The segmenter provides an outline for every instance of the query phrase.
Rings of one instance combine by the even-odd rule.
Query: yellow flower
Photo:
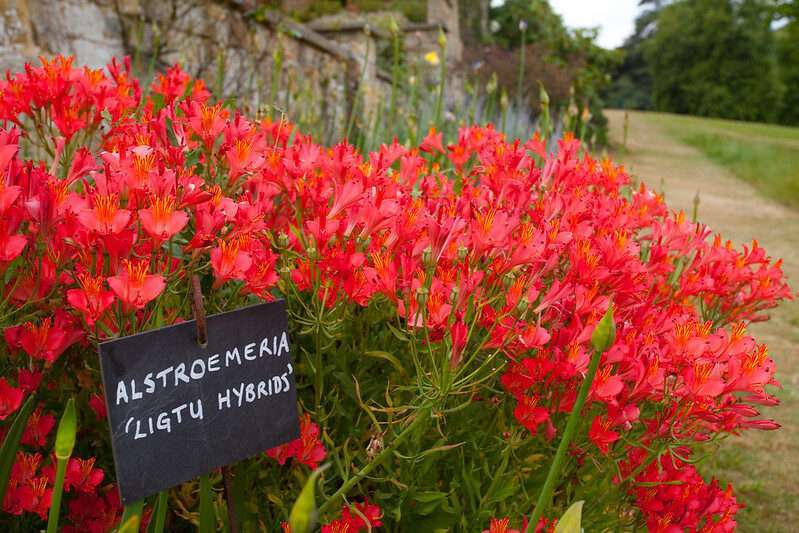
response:
[[[440,62],[439,56],[437,52],[436,51],[432,51],[427,53],[424,57],[425,61],[431,65],[435,66],[439,64]]]

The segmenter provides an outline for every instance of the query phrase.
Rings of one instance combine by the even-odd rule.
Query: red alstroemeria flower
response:
[[[514,417],[534,435],[537,433],[537,429],[539,425],[549,420],[550,415],[547,409],[538,405],[538,397],[525,396],[520,399],[518,404],[514,411]]]
[[[326,452],[323,446],[319,440],[319,429],[317,424],[313,423],[308,414],[303,414],[300,420],[300,438],[283,445],[273,448],[267,451],[267,455],[275,460],[282,465],[290,458],[294,458],[299,462],[315,469],[318,465],[326,456]]]
[[[21,254],[28,241],[27,237],[24,235],[13,233],[4,220],[0,222],[0,263],[12,261]]]
[[[503,518],[499,519],[495,518],[491,518],[489,525],[489,529],[483,530],[483,533],[519,533],[519,530],[514,529],[510,528],[510,518]]]
[[[605,402],[612,402],[618,394],[623,390],[624,384],[621,378],[617,375],[612,374],[612,366],[605,366],[598,371],[591,388],[593,396]]]
[[[101,483],[104,478],[104,473],[102,469],[94,468],[96,460],[94,457],[85,460],[78,458],[71,458],[68,464],[65,479],[65,486],[67,490],[74,489],[79,492],[91,494],[95,492],[97,486]]]
[[[90,209],[85,209],[80,212],[78,216],[79,221],[87,228],[102,235],[117,234],[123,231],[129,222],[131,217],[131,212],[127,210],[119,208],[119,200],[117,194],[99,195],[94,195],[93,202],[94,207]]]
[[[77,342],[83,337],[83,332],[73,324],[73,319],[63,311],[57,311],[55,317],[46,317],[38,323],[28,322],[20,326],[11,327],[6,329],[5,334],[6,342],[12,347],[21,348],[33,359],[45,361],[49,364],[54,362],[68,347]]]
[[[4,420],[18,409],[20,405],[24,395],[23,391],[10,385],[5,379],[0,378],[0,420]]]
[[[591,424],[588,435],[590,439],[604,455],[608,455],[610,445],[617,441],[619,438],[619,434],[610,429],[613,424],[612,420],[605,418],[606,419],[596,416]]]
[[[67,300],[71,306],[82,313],[88,325],[93,326],[96,321],[113,302],[115,298],[113,291],[103,289],[103,276],[94,277],[86,273],[82,273],[77,276],[80,289],[69,289],[66,293]]]
[[[685,384],[690,395],[695,396],[716,397],[723,393],[725,386],[725,382],[723,381],[722,368],[712,363],[705,363],[695,362],[684,374]]]
[[[30,417],[26,425],[21,441],[25,445],[43,447],[46,443],[46,438],[55,425],[55,417],[51,414],[42,414],[41,409],[37,409]]]
[[[445,153],[443,145],[443,132],[436,132],[435,128],[431,127],[428,132],[427,136],[422,141],[419,147],[422,151],[429,152],[436,151],[440,153]]]
[[[219,286],[231,279],[245,279],[247,271],[253,263],[249,253],[240,249],[240,245],[238,240],[232,240],[230,241],[219,241],[219,245],[211,251],[211,265],[216,278],[215,285]]]
[[[322,533],[358,533],[364,531],[374,531],[382,525],[382,512],[378,506],[365,501],[361,503],[355,503],[354,506],[358,512],[354,514],[347,505],[342,510],[342,517],[327,524],[323,525],[321,529]],[[287,530],[284,526],[284,532],[290,532],[290,526]]]
[[[155,197],[152,201],[151,207],[147,209],[142,209],[138,211],[139,218],[145,231],[156,241],[163,241],[167,240],[182,230],[188,222],[188,215],[182,210],[175,211],[175,201],[174,197],[166,196],[168,197]]]
[[[107,416],[107,409],[103,397],[96,393],[92,394],[88,401],[89,406],[100,421],[104,421]]]
[[[31,371],[24,368],[19,368],[17,375],[17,382],[20,389],[25,393],[29,393],[35,391],[38,387],[42,378],[42,373],[38,371]]]
[[[125,305],[137,309],[141,309],[149,302],[156,298],[164,290],[166,283],[162,275],[148,275],[149,261],[145,259],[139,261],[123,260],[124,269],[118,275],[107,278],[108,283],[111,288]]]

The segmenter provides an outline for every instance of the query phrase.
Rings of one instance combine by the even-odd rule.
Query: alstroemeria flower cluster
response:
[[[7,363],[0,381],[0,416],[5,428],[28,394],[41,404],[29,420],[3,507],[11,515],[46,516],[53,481],[52,428],[65,394],[76,395],[87,423],[67,473],[66,518],[72,531],[105,531],[118,519],[95,343],[191,318],[190,279],[201,275],[209,310],[220,311],[256,301],[285,297],[291,313],[302,414],[300,439],[267,452],[272,485],[299,492],[291,468],[314,468],[328,458],[337,466],[325,479],[330,495],[340,484],[375,503],[358,504],[322,531],[357,531],[410,519],[452,528],[467,523],[481,531],[498,510],[516,515],[491,520],[489,531],[511,531],[522,522],[542,481],[535,457],[550,456],[589,364],[591,332],[612,301],[617,323],[616,342],[604,353],[585,408],[581,437],[573,443],[558,507],[588,478],[606,483],[586,505],[586,524],[610,513],[654,531],[726,531],[734,527],[736,499],[714,481],[706,483],[687,462],[693,449],[746,429],[776,429],[758,410],[777,403],[767,388],[777,383],[768,349],[746,333],[748,324],[791,295],[780,268],[755,242],[741,250],[680,213],[670,212],[659,195],[631,181],[623,168],[591,158],[568,134],[551,154],[542,139],[510,140],[491,126],[464,126],[450,146],[434,129],[417,149],[394,141],[366,154],[346,142],[322,147],[285,120],[256,119],[215,101],[205,87],[174,66],[142,92],[127,63],[111,63],[106,72],[73,67],[70,59],[58,58],[0,81],[0,305]],[[378,460],[384,474],[347,486],[357,467]],[[407,424],[415,428],[414,409],[429,430],[407,440],[396,438]],[[253,506],[269,507],[252,474]],[[550,529],[555,513],[535,527]],[[276,526],[288,515],[268,515]]]

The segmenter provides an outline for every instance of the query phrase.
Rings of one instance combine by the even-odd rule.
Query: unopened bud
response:
[[[316,259],[317,257],[317,250],[315,247],[311,246],[306,249],[306,253],[309,259]]]
[[[289,244],[289,239],[287,234],[283,232],[281,232],[278,236],[278,246],[281,248],[287,248]]]
[[[419,287],[416,292],[416,297],[417,303],[421,306],[426,305],[428,298],[429,294],[429,290],[425,287]]]
[[[612,303],[596,326],[591,337],[591,342],[594,349],[597,353],[603,353],[614,343],[616,331],[613,313]]]
[[[459,246],[457,251],[458,255],[458,259],[462,261],[466,259],[467,258],[469,253],[469,249],[462,245],[460,246]]]
[[[515,280],[515,275],[511,272],[507,272],[503,277],[503,284],[505,288],[509,288],[513,283]]]
[[[519,301],[516,306],[516,310],[520,313],[524,313],[528,308],[529,306],[529,302],[526,297],[522,297]]]
[[[428,245],[423,251],[422,254],[422,261],[425,266],[429,266],[431,264],[432,256],[432,247]]]
[[[544,84],[540,84],[539,98],[541,105],[545,107],[549,106],[550,100],[549,96],[543,85]]]
[[[399,26],[396,21],[394,17],[391,17],[388,24],[389,30],[392,35],[397,35],[399,32]]]

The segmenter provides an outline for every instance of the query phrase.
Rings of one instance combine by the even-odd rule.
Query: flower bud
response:
[[[591,342],[595,351],[599,353],[604,353],[614,343],[616,330],[613,314],[613,307],[612,303],[596,326],[591,336]]]
[[[428,245],[423,251],[422,254],[422,261],[425,267],[430,266],[431,266],[432,256],[432,247]]]
[[[505,288],[509,288],[513,283],[515,279],[516,275],[512,273],[514,272],[507,272],[503,277],[503,284]]]
[[[468,248],[462,245],[460,247],[459,245],[457,252],[459,261],[460,260],[461,261],[465,260],[468,256],[469,252]]]
[[[539,98],[541,105],[545,107],[550,105],[550,99],[548,94],[543,85],[542,83],[540,86],[539,94]]]
[[[317,253],[317,249],[315,247],[311,246],[306,249],[306,253],[308,257],[309,258],[313,260],[313,259],[317,259],[318,255]]]
[[[281,233],[278,236],[278,246],[281,248],[288,248],[289,244],[289,239],[287,234],[283,232],[279,232]]]
[[[394,17],[390,17],[388,25],[389,30],[392,35],[396,35],[398,34],[400,29],[399,26]]]
[[[416,297],[417,303],[421,306],[425,306],[428,299],[429,294],[429,290],[425,287],[419,287],[416,292]]]
[[[529,306],[529,302],[526,297],[522,297],[519,301],[516,306],[516,310],[520,313],[524,313],[528,308]]]

